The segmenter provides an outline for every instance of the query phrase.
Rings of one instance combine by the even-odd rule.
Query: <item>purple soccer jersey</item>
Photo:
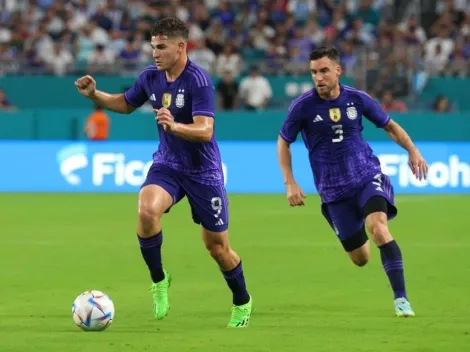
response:
[[[176,122],[186,124],[193,124],[193,117],[198,115],[214,117],[214,99],[215,89],[212,81],[207,73],[188,59],[185,69],[179,77],[173,82],[168,82],[164,71],[157,70],[156,66],[149,66],[142,71],[134,84],[124,95],[127,102],[134,107],[139,107],[149,100],[154,109],[166,108],[170,111]],[[153,157],[155,163],[163,164],[183,174],[200,183],[210,185],[223,185],[223,173],[220,152],[214,135],[209,143],[187,141],[164,131],[163,127],[157,124],[160,143]]]
[[[293,143],[300,132],[309,153],[309,160],[313,173],[315,184],[323,203],[333,202],[350,196],[365,183],[372,180],[381,172],[380,163],[367,142],[362,137],[362,115],[381,129],[388,124],[390,118],[381,108],[377,102],[364,92],[341,84],[339,98],[330,100],[320,99],[315,89],[305,93],[292,102],[286,119],[279,135],[288,143]]]

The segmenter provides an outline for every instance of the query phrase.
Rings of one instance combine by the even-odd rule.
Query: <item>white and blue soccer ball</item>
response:
[[[72,306],[72,313],[73,319],[76,325],[85,331],[102,331],[108,328],[112,324],[115,314],[115,310],[113,302],[107,294],[97,290],[89,290],[79,295],[75,300]]]

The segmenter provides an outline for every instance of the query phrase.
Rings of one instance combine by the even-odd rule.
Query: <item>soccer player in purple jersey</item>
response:
[[[221,157],[214,134],[214,87],[210,77],[205,71],[188,59],[186,51],[189,31],[184,23],[175,18],[166,18],[157,22],[151,33],[151,44],[156,65],[148,66],[141,72],[133,86],[123,94],[109,94],[96,89],[96,81],[87,75],[74,82],[80,93],[99,105],[115,112],[129,114],[149,100],[155,111],[160,143],[153,157],[153,163],[139,193],[137,234],[142,255],[148,267],[152,281],[150,290],[153,298],[155,318],[162,319],[167,315],[169,308],[168,291],[171,280],[169,273],[163,269],[161,256],[162,236],[161,216],[186,196],[191,207],[194,222],[201,225],[202,235],[206,248],[218,264],[227,283],[233,294],[232,314],[228,327],[247,327],[252,309],[252,300],[246,288],[241,259],[231,248],[228,237],[228,201],[224,184]]]
[[[428,168],[425,161],[405,131],[382,110],[377,102],[364,92],[338,83],[341,70],[338,50],[333,47],[322,47],[313,51],[310,56],[310,68],[315,88],[305,93],[292,102],[278,139],[278,157],[286,188],[288,201],[291,206],[304,206],[305,194],[296,182],[292,171],[290,146],[296,139],[300,131],[308,151],[315,184],[321,198],[321,211],[331,227],[335,232],[352,261],[358,266],[364,266],[369,260],[370,248],[366,229],[380,250],[382,263],[394,293],[394,304],[396,316],[414,316],[405,288],[402,256],[399,246],[390,233],[386,223],[397,215],[397,209],[394,203],[394,192],[388,176],[382,173],[380,163],[367,142],[362,137],[362,115],[379,128],[383,128],[392,139],[409,153],[409,165],[414,175],[419,179],[426,178]]]

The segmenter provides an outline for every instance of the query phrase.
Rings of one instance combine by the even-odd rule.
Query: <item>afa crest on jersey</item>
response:
[[[329,109],[329,115],[331,120],[335,122],[338,122],[341,118],[341,110],[338,108],[331,108],[333,109]]]
[[[354,120],[357,118],[358,114],[356,108],[353,106],[347,108],[346,113],[349,119]]]
[[[172,101],[172,97],[171,93],[164,93],[162,97],[162,103],[163,107],[168,108],[170,107]]]
[[[184,98],[184,94],[180,93],[178,94],[177,95],[175,100],[175,104],[178,108],[182,108],[183,107],[185,102]]]

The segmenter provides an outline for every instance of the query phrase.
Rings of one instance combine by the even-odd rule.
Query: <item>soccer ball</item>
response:
[[[96,290],[89,290],[79,295],[75,300],[72,306],[72,313],[73,319],[76,325],[85,331],[103,331],[111,325],[114,317],[115,311],[113,302],[107,295],[100,291]]]

